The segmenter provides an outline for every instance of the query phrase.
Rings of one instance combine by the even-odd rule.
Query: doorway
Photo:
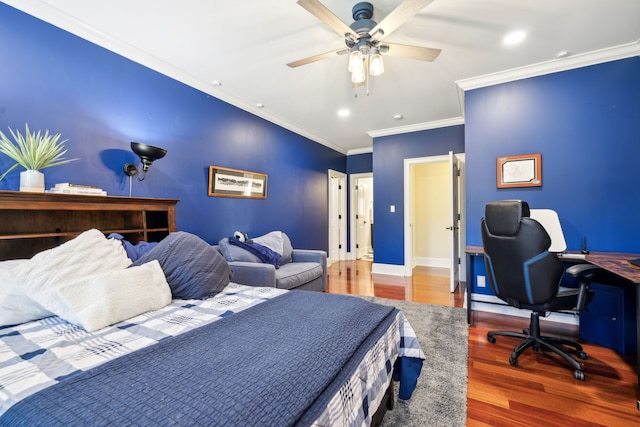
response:
[[[411,276],[414,266],[424,266],[448,269],[450,280],[450,292],[454,292],[460,281],[466,280],[465,273],[466,258],[460,255],[461,249],[465,247],[465,226],[464,154],[449,153],[449,155],[409,159],[405,159],[405,215],[404,224],[405,260],[405,276]]]
[[[346,174],[333,170],[328,170],[328,198],[329,202],[328,207],[329,241],[328,260],[329,266],[333,261],[346,260]]]
[[[351,193],[350,204],[350,240],[351,242],[350,253],[353,254],[352,258],[373,261],[373,239],[374,229],[373,206],[373,173],[364,173],[362,174],[353,174],[349,177]]]

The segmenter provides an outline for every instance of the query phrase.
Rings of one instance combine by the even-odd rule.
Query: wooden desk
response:
[[[609,252],[591,252],[585,256],[584,260],[572,258],[567,258],[568,261],[586,262],[595,265],[636,286],[636,325],[637,329],[636,344],[638,359],[638,365],[636,369],[638,376],[637,403],[637,409],[640,410],[640,268],[629,263],[629,260],[640,258],[640,254]],[[482,246],[466,246],[465,251],[467,258],[467,267],[466,286],[467,320],[470,325],[472,323],[471,314],[471,298],[472,282],[474,277],[473,256],[484,256],[484,251]]]

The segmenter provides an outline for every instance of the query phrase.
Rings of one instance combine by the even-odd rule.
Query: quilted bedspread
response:
[[[367,346],[361,345],[367,340],[370,348],[398,317],[396,309],[367,302],[357,298],[309,292],[289,292],[243,311],[181,334],[85,371],[76,371],[51,386],[16,403],[5,412],[0,422],[10,425],[129,425],[274,425],[294,425],[306,414],[305,423],[321,414],[327,402],[317,398],[333,384],[341,384],[351,375],[346,365],[355,363],[351,356],[359,350],[362,359]]]
[[[254,327],[252,308],[288,292],[279,289],[252,287],[231,283],[216,297],[205,300],[176,300],[167,307],[146,313],[102,330],[90,333],[55,316],[0,330],[0,415],[0,425],[17,424],[11,414],[21,408],[9,409],[25,399],[24,406],[42,390],[52,386],[67,390],[67,400],[74,401],[92,395],[87,387],[76,390],[72,387],[66,388],[67,380],[75,381],[90,372],[111,377],[111,362],[118,359],[127,360],[126,355],[147,351],[152,352],[184,334],[183,343],[200,340],[188,332],[218,322],[228,323],[226,319],[236,317],[245,310],[249,328]],[[377,342],[372,337],[379,332],[374,332],[359,349],[358,357],[365,356],[345,381],[335,381],[323,392],[301,420],[304,425],[325,426],[343,425],[358,426],[369,425],[373,411],[378,405],[391,378],[390,371],[396,358],[421,364],[425,357],[408,322],[402,313],[396,311],[391,324]],[[129,408],[135,415],[122,424],[141,425],[147,413],[168,406],[176,407],[182,405],[173,394],[174,384],[167,385],[161,395],[141,391],[140,387],[156,388],[126,362],[120,369],[128,370],[130,383],[119,391],[135,386],[131,393],[137,400],[114,397],[110,403],[104,396],[93,397],[102,406],[111,406],[117,409]],[[261,373],[273,363],[285,361],[288,370],[291,359],[263,358],[269,347],[252,344],[240,330],[224,339],[219,338],[209,347],[219,347],[228,353],[231,348],[238,348],[234,355],[242,363],[258,363],[257,370]],[[294,341],[308,330],[299,326],[308,321],[308,317],[328,308],[326,316],[332,318],[333,308],[318,304],[311,312],[301,313],[297,321],[279,312],[275,323],[268,321],[271,329],[280,329],[278,321],[284,322],[285,331],[294,332],[284,340]],[[162,375],[169,374],[180,380],[208,370],[194,367],[185,355],[171,368],[163,362]],[[189,404],[192,396],[217,407],[219,389],[204,379],[200,387],[189,386]],[[179,419],[165,417],[158,425],[181,424],[216,425],[206,419],[194,419],[186,406],[186,414]],[[236,398],[252,388],[252,382],[241,387],[242,391],[231,399],[237,411],[252,420],[256,414],[249,412]],[[419,369],[403,373],[404,382],[411,389],[420,373]],[[335,333],[329,345],[336,345],[332,340],[345,330],[331,319],[324,324]],[[221,366],[221,373],[237,380],[233,371]],[[206,345],[201,354],[192,352],[196,359],[210,354]],[[355,364],[352,359],[340,374],[347,374]],[[277,417],[271,418],[267,425],[283,425]],[[50,415],[47,410],[35,410],[37,416]],[[271,410],[273,396],[270,390],[267,412]],[[296,384],[300,377],[293,375],[288,381]],[[63,424],[84,424],[74,416],[72,422]],[[301,361],[307,370],[311,369],[302,357]],[[183,369],[182,374],[173,374],[174,369]],[[28,424],[30,420],[19,415],[21,420]],[[50,420],[40,419],[46,425],[51,425]],[[97,424],[92,415],[91,425]],[[331,298],[328,294],[314,294]],[[222,359],[216,359],[211,363],[219,363]]]

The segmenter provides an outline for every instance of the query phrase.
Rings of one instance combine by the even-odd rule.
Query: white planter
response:
[[[20,173],[20,191],[25,192],[45,192],[44,178],[44,174],[42,172],[34,170],[27,170]]]

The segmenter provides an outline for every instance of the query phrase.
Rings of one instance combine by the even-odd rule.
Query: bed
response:
[[[393,378],[399,382],[399,398],[411,398],[424,358],[413,330],[400,310],[349,296],[246,286],[233,283],[228,266],[216,250],[194,235],[182,232],[172,233],[132,264],[119,240],[107,239],[99,230],[89,230],[70,241],[25,260],[0,261],[0,321],[0,425],[215,425],[260,426],[273,425],[356,426],[376,424],[393,401]]]

